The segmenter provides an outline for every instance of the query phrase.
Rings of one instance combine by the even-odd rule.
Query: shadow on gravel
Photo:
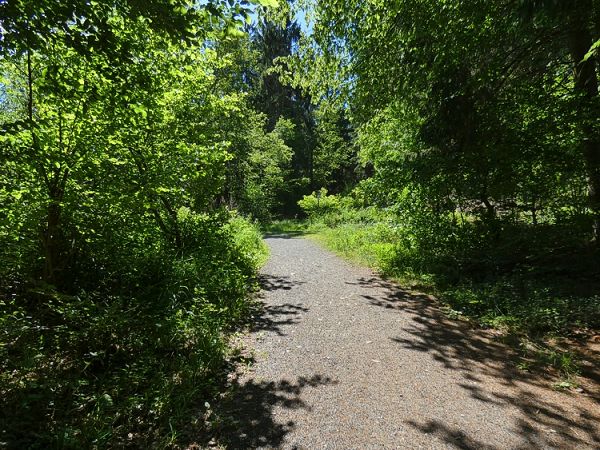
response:
[[[299,409],[304,410],[303,414],[310,414],[311,407],[302,400],[301,395],[306,388],[317,388],[338,383],[329,377],[321,375],[315,375],[310,378],[300,377],[295,383],[284,380],[277,382],[260,382],[253,380],[234,386],[229,396],[224,400],[218,413],[219,419],[217,427],[218,443],[225,448],[238,449],[255,448],[259,447],[280,448],[284,442],[285,436],[296,427],[294,422],[282,423],[276,423],[273,417],[274,408]]]
[[[499,449],[474,438],[470,437],[460,430],[451,428],[438,421],[429,421],[424,424],[419,424],[411,420],[407,422],[408,424],[422,433],[428,435],[433,435],[439,438],[445,442],[463,450],[499,450]]]
[[[393,338],[395,342],[407,349],[428,354],[448,369],[463,373],[464,381],[459,386],[468,391],[473,398],[500,408],[517,407],[520,412],[513,425],[512,431],[520,435],[529,448],[594,448],[600,440],[600,408],[588,405],[599,402],[592,397],[584,397],[579,401],[572,392],[554,392],[551,399],[544,398],[543,392],[548,392],[549,375],[530,373],[518,370],[514,362],[518,357],[518,352],[500,338],[484,330],[475,329],[466,322],[448,319],[430,296],[404,291],[392,283],[376,278],[361,278],[356,284],[364,288],[374,288],[386,290],[385,296],[362,295],[370,304],[390,309],[402,310],[412,314],[413,324],[403,331],[410,333],[411,338]],[[408,424],[427,434],[434,434],[448,443],[463,449],[493,449],[489,445],[478,441],[474,437],[435,421],[420,424],[412,421]],[[491,383],[481,376],[494,378],[497,383]]]
[[[309,311],[302,303],[296,304],[289,303],[274,305],[268,305],[263,302],[257,302],[249,319],[250,328],[253,332],[262,331],[267,331],[275,333],[280,336],[284,336],[283,328],[298,323],[300,315]],[[265,274],[259,276],[259,283],[262,291],[290,290],[297,286],[306,283],[301,281],[293,280],[286,276],[276,276]],[[259,298],[263,297],[262,293]]]
[[[258,278],[259,283],[261,290],[265,291],[286,290],[290,290],[299,285],[305,284],[305,282],[296,280],[291,280],[291,278],[287,276],[276,276],[265,274],[261,274]]]
[[[252,324],[251,329],[253,332],[262,331],[267,331],[275,333],[280,336],[286,335],[283,331],[283,327],[293,325],[299,322],[299,316],[304,313],[310,310],[300,305],[287,304],[277,305],[265,305],[261,303],[257,308],[257,310],[252,318]]]

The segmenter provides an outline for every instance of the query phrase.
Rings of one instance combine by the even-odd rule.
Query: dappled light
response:
[[[317,389],[337,384],[331,377],[320,375],[314,375],[308,378],[300,377],[292,381],[283,380],[275,381],[258,381],[250,380],[233,386],[229,395],[219,408],[218,414],[220,422],[217,426],[216,435],[220,444],[224,445],[228,448],[248,448],[265,447],[278,448],[284,444],[286,435],[295,429],[296,424],[292,421],[279,423],[274,415],[274,409],[279,408],[301,410],[303,414],[310,415],[312,407],[302,400],[302,392],[307,389]]]
[[[518,408],[520,415],[514,426],[530,445],[537,448],[570,445],[574,447],[584,447],[590,443],[600,441],[600,431],[597,425],[600,421],[599,409],[590,410],[589,406],[581,407],[577,404],[577,394],[549,391],[552,379],[549,374],[528,372],[517,368],[519,350],[502,343],[503,336],[477,329],[465,322],[449,319],[431,297],[404,291],[393,283],[374,278],[358,280],[358,285],[385,290],[385,294],[376,298],[370,295],[362,295],[371,305],[398,310],[411,314],[411,324],[403,330],[403,337],[395,337],[391,339],[406,349],[427,355],[447,369],[459,371],[466,381],[459,384],[471,397],[499,408]],[[414,426],[425,433],[431,433],[443,436],[448,443],[453,443],[462,448],[502,448],[479,444],[475,436],[469,436],[458,430],[453,430],[436,420],[421,425],[409,420]],[[598,391],[588,392],[598,401]]]
[[[481,329],[475,322],[449,318],[449,312],[433,296],[406,289],[367,270],[348,265],[306,239],[289,240],[285,237],[268,236],[272,258],[262,271],[260,301],[250,327],[249,345],[254,351],[253,363],[240,372],[214,422],[214,443],[230,448],[315,448],[333,441],[345,448],[377,446],[393,448],[411,441],[410,447],[448,446],[467,449],[542,448],[591,448],[600,438],[598,403],[592,379],[582,392],[553,389],[556,374],[519,367],[523,353],[516,339],[492,329]],[[329,374],[312,378],[304,374],[311,372]]]
[[[455,448],[493,450],[543,448],[598,449],[600,435],[600,0],[61,0],[0,0],[0,449],[22,449]]]

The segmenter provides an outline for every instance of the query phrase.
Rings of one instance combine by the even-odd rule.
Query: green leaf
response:
[[[264,7],[272,8],[276,8],[280,5],[279,4],[278,0],[255,0],[258,4]]]
[[[246,35],[245,34],[242,30],[237,27],[233,25],[229,25],[226,30],[226,34],[231,37],[238,38],[244,37]]]
[[[597,40],[590,48],[589,50],[584,57],[582,61],[583,62],[585,62],[595,55],[595,54],[599,47],[600,49],[600,40]]]

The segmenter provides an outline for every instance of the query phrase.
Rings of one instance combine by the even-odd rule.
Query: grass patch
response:
[[[359,264],[366,265],[381,271],[385,270],[386,261],[389,254],[393,249],[393,231],[388,228],[385,224],[343,224],[333,228],[326,227],[321,224],[309,226],[312,233],[312,237],[337,254]]]
[[[313,232],[313,226],[308,221],[292,219],[282,219],[263,224],[261,225],[261,229],[264,234],[307,234]]]
[[[227,226],[232,236],[236,247],[242,255],[248,259],[256,270],[263,266],[268,261],[270,254],[269,248],[263,240],[260,227],[257,223],[251,223],[246,219],[235,215],[229,222]]]

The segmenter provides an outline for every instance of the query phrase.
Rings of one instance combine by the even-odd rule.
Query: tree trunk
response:
[[[60,265],[60,226],[61,212],[60,199],[51,197],[47,212],[47,220],[46,227],[43,233],[42,239],[44,251],[44,265],[43,278],[47,283],[56,285],[58,281],[57,271]]]
[[[41,233],[41,238],[44,256],[44,266],[42,274],[43,280],[50,284],[56,285],[58,282],[57,270],[59,269],[61,256],[60,242],[61,222],[61,203],[64,191],[64,187],[68,176],[68,170],[65,170],[61,178],[60,171],[56,171],[52,180],[50,178],[41,161],[38,166],[38,170],[48,191],[49,204],[46,213],[46,226]],[[34,123],[34,99],[33,82],[32,51],[28,49],[26,62],[27,66],[27,114],[30,130],[32,137],[32,154],[36,156],[40,154],[38,141]],[[62,129],[61,131],[61,145],[62,143]]]
[[[600,243],[600,136],[594,125],[598,119],[594,105],[598,96],[598,83],[596,71],[596,63],[594,58],[583,61],[592,44],[592,36],[581,10],[580,14],[571,21],[568,37],[571,57],[574,64],[573,76],[575,93],[580,99],[579,105],[580,126],[583,133],[582,151],[585,160],[588,183],[589,203],[593,218],[593,237],[596,243]]]
[[[62,209],[61,204],[63,200],[66,186],[70,171],[67,169],[56,169],[50,182],[47,186],[49,202],[47,212],[46,227],[42,235],[42,241],[44,249],[45,261],[43,274],[45,282],[58,286],[63,281],[60,275],[60,271],[65,267],[65,255],[63,246],[64,242],[62,232]]]
[[[160,202],[166,211],[169,222],[170,227],[167,226],[159,211],[156,207],[152,208],[151,211],[159,227],[167,240],[170,240],[173,236],[176,250],[181,251],[183,248],[183,242],[180,227],[177,220],[177,212],[172,206],[168,198],[163,195],[153,194],[149,199],[154,202]],[[132,147],[127,147],[137,168],[143,184],[146,184],[146,178],[147,168],[146,163],[140,151],[136,150]]]

